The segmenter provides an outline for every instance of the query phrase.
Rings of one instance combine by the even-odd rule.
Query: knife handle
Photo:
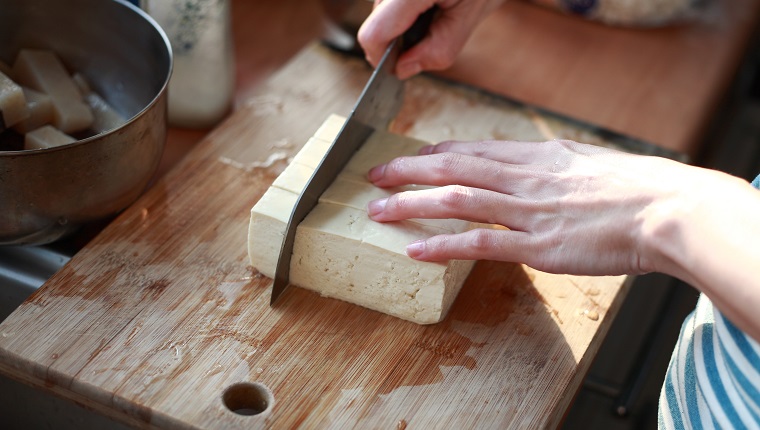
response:
[[[428,33],[429,28],[439,8],[439,7],[435,5],[417,17],[416,21],[413,24],[402,36],[402,51],[406,51],[421,41]]]

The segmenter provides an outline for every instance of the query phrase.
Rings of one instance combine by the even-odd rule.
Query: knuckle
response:
[[[454,50],[447,44],[436,44],[427,52],[428,61],[427,68],[438,70],[447,68],[453,64],[456,54]]]
[[[459,167],[461,163],[461,158],[458,154],[447,152],[438,155],[438,162],[434,169],[437,174],[440,175],[449,176],[457,172]]]
[[[471,231],[470,240],[468,244],[468,248],[475,254],[481,254],[491,250],[495,247],[495,245],[491,231],[484,229],[477,229]]]
[[[443,192],[441,198],[441,204],[448,209],[453,209],[465,207],[468,205],[471,200],[472,194],[471,190],[465,186],[457,185],[443,187]]]
[[[406,157],[397,157],[387,163],[385,171],[385,175],[398,176],[403,175],[405,169],[406,161]]]
[[[574,153],[578,151],[578,147],[579,149],[580,144],[574,141],[566,139],[555,139],[549,142],[552,144],[551,150],[558,152]]]
[[[408,192],[402,192],[393,195],[389,198],[386,207],[391,210],[402,213],[408,211],[412,206],[413,199],[411,199],[412,195]]]

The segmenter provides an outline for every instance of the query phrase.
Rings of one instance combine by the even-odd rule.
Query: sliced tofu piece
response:
[[[71,78],[77,86],[85,102],[91,110],[93,117],[93,122],[90,128],[97,134],[106,132],[116,128],[124,124],[127,120],[104,99],[97,93],[93,91],[87,79],[80,73],[75,73]]]
[[[85,103],[76,85],[58,58],[53,52],[45,50],[34,50],[26,49],[19,52],[13,67],[14,76],[18,82],[35,90],[48,94],[51,98],[54,111],[53,125],[65,133],[71,133],[87,129],[93,122],[93,116],[91,110]]]
[[[101,97],[97,93],[91,92],[85,96],[85,101],[91,110],[93,115],[93,121],[90,128],[97,133],[103,133],[119,127],[126,122],[125,118]]]
[[[330,143],[333,141],[340,131],[345,123],[346,118],[336,114],[331,114],[316,131],[313,137]]]
[[[461,232],[470,228],[470,223],[457,220],[411,220],[389,223],[378,223],[370,220],[366,212],[367,203],[372,199],[389,195],[395,190],[378,189],[356,173],[381,151],[388,160],[398,155],[413,153],[424,143],[400,136],[382,133],[368,141],[367,145],[382,145],[383,150],[363,147],[348,164],[355,166],[356,172],[343,171],[323,195],[317,205],[298,227],[291,264],[290,283],[316,291],[323,295],[343,300],[421,324],[435,323],[444,318],[474,263],[470,261],[451,261],[447,263],[427,263],[410,259],[405,252],[406,245],[416,240],[440,234]],[[332,140],[325,130],[337,134],[343,121],[332,117],[320,128],[321,134],[311,139],[297,156],[252,209],[248,235],[248,250],[252,266],[266,276],[273,277],[287,221],[299,194],[315,168],[296,160],[314,164],[313,160],[321,158],[328,147],[318,143]],[[376,158],[372,165],[382,162]]]
[[[371,168],[380,164],[388,162],[399,156],[405,156],[416,155],[421,147],[430,144],[426,142],[406,137],[400,140],[397,135],[384,131],[377,131],[369,137],[364,145],[358,149],[356,153],[351,159],[341,174],[354,176],[360,178],[365,178],[368,172]]]
[[[4,73],[0,71],[0,116],[2,120],[2,124],[0,124],[0,130],[8,128],[29,117],[29,112],[27,108],[27,102],[23,91],[21,87]]]
[[[255,261],[254,267],[265,276],[273,278],[285,230],[285,226],[292,210],[296,203],[298,196],[294,193],[274,187],[270,187],[253,208],[249,226],[248,254],[251,261]]]
[[[340,204],[365,211],[370,201],[382,198],[386,198],[396,193],[404,191],[414,191],[435,188],[428,186],[412,185],[390,188],[378,188],[365,179],[361,179],[341,173],[320,198],[320,202]],[[453,233],[470,230],[472,224],[470,222],[456,219],[409,219],[410,222],[439,229],[444,232]]]
[[[312,137],[307,142],[297,154],[293,157],[293,162],[301,164],[312,168],[313,169],[317,167],[325,154],[331,146],[332,142]]]
[[[46,125],[26,134],[25,137],[24,149],[44,149],[67,144],[75,142],[77,140],[50,125]]]
[[[27,133],[48,124],[52,123],[53,119],[53,109],[52,102],[49,96],[26,87],[22,87],[26,101],[29,117],[21,121],[13,126],[14,130],[20,133]]]
[[[410,222],[387,223],[383,224],[372,221],[367,217],[366,212],[340,205],[319,203],[298,227],[291,268],[290,281],[295,285],[311,289],[325,296],[345,300],[368,308],[422,324],[436,323],[444,317],[472,266],[474,262],[455,261],[448,263],[417,262],[405,255],[405,246],[412,241],[442,233],[438,230]]]

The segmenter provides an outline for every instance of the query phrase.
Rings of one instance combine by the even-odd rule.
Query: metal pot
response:
[[[120,0],[0,0],[0,60],[11,63],[21,48],[53,49],[71,71],[82,72],[96,92],[128,120],[120,127],[67,145],[43,150],[0,151],[0,244],[40,244],[55,241],[86,223],[116,214],[134,202],[147,187],[160,161],[166,139],[166,88],[171,74],[172,56],[169,41],[159,26],[145,13],[128,3]]]

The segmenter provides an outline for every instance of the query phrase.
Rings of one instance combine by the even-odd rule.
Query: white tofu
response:
[[[376,133],[348,164],[355,170],[345,169],[322,196],[319,203],[298,227],[291,264],[290,281],[293,285],[313,290],[323,295],[343,300],[421,324],[436,323],[444,318],[474,263],[469,261],[451,261],[447,263],[419,262],[408,257],[405,252],[406,244],[438,234],[462,232],[470,228],[470,223],[458,220],[411,220],[389,223],[378,223],[370,220],[366,212],[367,203],[372,199],[385,197],[398,190],[384,190],[371,185],[364,176],[369,167],[402,154],[414,154],[424,142],[386,133]],[[318,131],[318,137],[313,137],[252,209],[248,237],[248,250],[252,266],[268,277],[273,277],[286,223],[298,196],[315,168],[314,160],[319,160],[329,147],[318,143],[332,140],[328,133],[337,133],[344,120],[332,116]],[[357,173],[366,168],[362,176]]]
[[[119,127],[127,122],[122,115],[118,112],[99,95],[93,91],[85,95],[84,100],[91,111],[93,116],[93,121],[90,128],[97,133],[103,133]]]
[[[366,179],[348,174],[343,171],[320,198],[320,202],[340,204],[360,210],[365,211],[370,201],[382,198],[386,198],[398,192],[421,190],[435,188],[428,186],[412,185],[390,188],[380,188],[373,185]],[[435,228],[447,233],[454,233],[468,230],[472,224],[466,221],[455,219],[409,219],[410,222]]]
[[[318,129],[314,134],[314,138],[322,140],[331,143],[338,134],[342,128],[345,123],[346,118],[336,114],[331,114],[325,121]]]
[[[373,167],[390,161],[397,157],[402,156],[416,155],[421,147],[429,144],[422,141],[407,137],[400,139],[398,135],[382,131],[377,131],[370,136],[364,145],[360,148],[345,167],[341,174],[365,178],[368,171]]]
[[[82,96],[84,101],[91,110],[93,117],[93,121],[90,127],[95,133],[103,133],[111,130],[123,125],[126,121],[124,117],[117,111],[97,93],[93,91],[87,79],[80,73],[75,73],[72,77],[72,81],[76,84],[77,88]]]
[[[275,187],[270,187],[252,209],[248,235],[248,253],[253,266],[260,272],[270,278],[274,277],[277,261],[284,237],[285,227],[297,199],[298,195]]]
[[[359,305],[421,324],[436,323],[444,317],[472,266],[473,262],[430,263],[413,260],[404,254],[406,245],[416,240],[440,234],[440,230],[410,222],[378,223],[369,219],[365,212],[344,206],[325,203],[319,203],[298,227],[291,265],[290,279],[292,284],[313,290],[325,296],[345,300]]]
[[[282,189],[297,194],[301,193],[315,169],[315,166],[308,166],[298,162],[294,160],[294,161],[286,167],[283,171],[275,180],[271,186]]]
[[[317,167],[333,142],[311,137],[293,159],[293,162],[308,166],[313,169]]]
[[[66,134],[87,129],[93,123],[93,115],[89,108],[84,102],[78,88],[56,55],[52,51],[24,49],[20,51],[13,66],[14,77],[18,82],[35,90],[45,93],[50,96],[53,105],[54,113],[53,125]]]
[[[19,85],[12,80],[4,73],[0,70],[0,114],[2,121],[2,125],[8,128],[29,117],[26,98],[22,89]]]
[[[44,149],[63,145],[75,142],[77,140],[72,137],[49,125],[46,125],[26,134],[25,139],[24,149]]]
[[[53,107],[50,97],[44,94],[28,88],[22,87],[23,92],[26,99],[27,109],[29,114],[27,118],[17,123],[12,127],[18,132],[24,134],[51,123],[53,118]]]

